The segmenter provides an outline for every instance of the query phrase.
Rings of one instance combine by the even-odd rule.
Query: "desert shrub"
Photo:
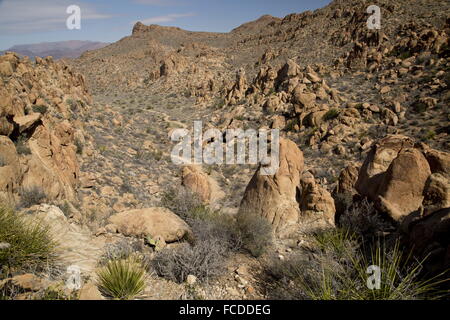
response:
[[[173,249],[165,249],[158,253],[152,261],[154,269],[158,275],[170,280],[181,283],[185,281],[188,275],[194,275],[201,281],[206,280],[219,275],[224,271],[227,248],[217,239],[202,240],[197,241],[192,245],[188,243],[183,244],[177,248]]]
[[[326,121],[330,121],[337,118],[338,117],[340,113],[338,109],[332,108],[323,116],[323,119]]]
[[[271,244],[272,242],[272,233],[273,233],[271,224],[264,218],[254,214],[240,214],[237,220],[238,228],[239,229],[243,247],[249,251],[254,257],[258,257],[262,255]]]
[[[144,256],[141,253],[145,250],[145,246],[142,242],[138,240],[133,240],[123,239],[119,241],[111,244],[106,245],[103,255],[99,258],[99,266],[105,266],[109,261],[118,260],[125,260],[131,257],[136,256],[140,256],[142,264],[145,266],[146,265]]]
[[[0,249],[0,264],[3,268],[1,271],[8,273],[20,271],[21,272],[46,270],[56,262],[56,257],[55,252],[56,244],[53,240],[47,227],[38,222],[27,219],[10,209],[2,207],[0,207],[0,243],[9,244],[4,248]]]
[[[84,152],[83,151],[84,147],[82,142],[78,139],[75,139],[75,143],[74,141],[76,148],[76,153],[80,155]]]
[[[241,234],[233,218],[216,211],[212,210],[203,204],[197,195],[184,188],[170,190],[163,195],[161,205],[173,211],[189,224],[193,232],[194,237],[179,247],[172,249],[167,248],[157,253],[152,265],[157,274],[170,280],[179,282],[183,282],[189,274],[196,276],[200,281],[207,280],[213,277],[220,275],[224,270],[225,261],[231,252],[241,249]]]
[[[19,155],[27,155],[31,154],[31,151],[27,144],[27,140],[26,136],[22,135],[18,137],[18,138],[15,142],[16,150]]]
[[[49,287],[36,295],[34,299],[37,300],[60,301],[64,301],[77,300],[77,296],[76,296],[75,292],[71,293],[67,293],[64,289],[65,288],[59,288]]]
[[[286,131],[290,132],[295,130],[295,126],[300,124],[298,119],[291,119],[293,120],[289,120],[286,125],[284,129]]]
[[[188,220],[192,219],[192,213],[204,207],[202,202],[198,195],[185,188],[170,189],[163,194],[161,200],[161,206],[169,209],[185,220],[189,223]]]
[[[30,187],[23,187],[20,193],[21,197],[20,207],[23,208],[28,208],[34,205],[40,204],[44,201],[46,200],[47,196],[42,188],[38,186],[34,186]]]
[[[106,296],[116,299],[127,300],[132,299],[143,292],[145,288],[145,271],[138,259],[131,257],[127,259],[115,260],[110,260],[105,267],[101,268],[97,273],[99,290]]]
[[[179,188],[170,190],[163,195],[161,202],[161,206],[168,208],[179,216],[189,224],[194,234],[196,239],[204,240],[211,239],[219,239],[225,246],[232,250],[239,250],[241,246],[241,233],[234,219],[230,216],[225,215],[217,211],[212,210],[208,207],[204,205],[198,196],[186,188]]]
[[[48,108],[47,106],[43,105],[36,105],[32,107],[33,111],[33,112],[40,113],[44,115],[47,112]]]
[[[412,107],[415,112],[420,114],[425,112],[426,110],[427,112],[428,107],[424,102],[420,101],[417,101],[412,104]]]
[[[436,136],[436,132],[435,131],[431,129],[432,130],[428,130],[423,134],[422,139],[424,141],[434,140]]]
[[[338,222],[341,228],[352,231],[352,232],[361,237],[372,238],[384,231],[389,231],[393,228],[392,223],[385,219],[375,208],[372,203],[365,199],[361,200],[363,201],[356,202],[346,209],[344,214],[340,217]]]
[[[329,300],[395,300],[428,299],[440,298],[444,293],[438,291],[438,286],[443,282],[435,278],[422,281],[421,274],[423,261],[414,260],[410,255],[405,255],[397,240],[393,245],[386,241],[381,240],[369,248],[358,246],[354,234],[337,229],[315,235],[319,249],[312,254],[305,253],[293,255],[285,261],[274,260],[269,268],[271,274],[277,281],[279,285],[273,292],[275,298],[294,299]],[[380,288],[371,289],[368,285],[368,266],[377,266],[381,269]]]

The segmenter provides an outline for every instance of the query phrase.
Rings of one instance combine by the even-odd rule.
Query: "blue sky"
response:
[[[227,32],[243,23],[256,19],[265,14],[281,17],[291,13],[317,9],[328,4],[331,0],[279,0],[275,1],[261,0],[84,0],[80,1],[72,0],[0,0],[0,50],[9,48],[14,45],[44,42],[74,40],[87,40],[109,42],[114,42],[130,34],[135,21],[141,21],[145,24],[158,24],[168,26],[176,26],[187,30],[198,31]],[[66,21],[69,16],[65,11],[69,5],[78,5],[81,9],[81,30],[67,30]]]

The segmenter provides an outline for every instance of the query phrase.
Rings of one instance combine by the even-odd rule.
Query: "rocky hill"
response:
[[[67,65],[46,57],[33,63],[10,52],[0,57],[0,196],[18,211],[51,223],[53,235],[60,243],[59,261],[64,267],[81,266],[84,282],[82,290],[63,290],[64,298],[73,294],[84,299],[116,297],[96,280],[110,261],[137,261],[149,276],[137,297],[144,299],[422,299],[433,293],[423,290],[421,279],[449,280],[446,271],[450,266],[450,193],[449,114],[450,92],[450,2],[442,0],[376,1],[383,13],[381,30],[368,30],[366,9],[373,1],[336,0],[324,8],[277,18],[268,15],[226,33],[192,32],[173,27],[135,25],[131,35],[102,49],[87,52]],[[183,128],[192,133],[195,120],[202,120],[204,129],[280,129],[280,168],[274,175],[260,175],[262,165],[175,165],[170,157],[174,145],[169,138],[174,129]],[[0,295],[24,298],[37,297],[51,286],[65,281],[65,275],[10,267],[11,260],[2,260],[2,246],[13,253],[9,240],[0,238],[0,261],[10,263],[0,277]],[[366,264],[373,264],[396,271],[383,281],[387,288],[377,293],[366,289]],[[36,290],[25,287],[23,274],[48,281]],[[204,146],[228,143],[222,136],[203,141]],[[436,287],[448,291],[448,281]],[[404,259],[411,252],[415,261]],[[320,287],[329,281],[331,288]]]

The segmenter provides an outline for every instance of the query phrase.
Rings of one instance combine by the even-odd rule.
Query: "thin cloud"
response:
[[[179,1],[175,0],[133,0],[133,2],[139,4],[143,5],[162,6],[171,6],[180,4]]]
[[[148,24],[146,25],[153,24],[164,23],[174,21],[180,18],[189,17],[195,16],[195,13],[186,13],[182,14],[168,14],[168,15],[152,17],[144,20],[139,20],[144,24]],[[133,22],[134,23],[138,21]]]
[[[4,0],[0,2],[0,34],[7,35],[16,34],[37,32],[58,30],[66,28],[66,21],[69,16],[66,12],[67,7],[74,3],[72,0],[42,0],[38,1],[32,0]],[[105,19],[113,17],[107,14],[103,14],[97,11],[95,7],[90,4],[84,2],[80,2],[81,14],[82,21],[86,20]]]

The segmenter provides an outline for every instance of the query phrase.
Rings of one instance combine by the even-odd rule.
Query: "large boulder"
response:
[[[245,191],[240,207],[239,215],[252,214],[257,214],[267,219],[272,225],[276,234],[286,234],[299,222],[300,214],[300,209],[296,198],[297,190],[303,170],[304,164],[303,153],[294,142],[286,139],[280,139],[280,165],[276,174],[272,175],[260,175],[261,167],[256,171]]]
[[[110,217],[109,222],[115,225],[120,233],[126,236],[143,237],[153,237],[151,238],[162,237],[166,243],[178,241],[188,237],[192,236],[192,232],[189,226],[179,217],[171,211],[169,209],[156,207],[154,208],[138,209],[120,212]]]
[[[411,213],[419,209],[424,199],[423,192],[428,178],[431,174],[429,165],[422,153],[416,149],[404,149],[399,154],[392,162],[388,169],[383,176],[378,189],[378,199],[379,203],[390,215],[396,221],[400,220]]]
[[[378,141],[375,145],[373,145],[371,150],[367,156],[359,172],[358,178],[355,185],[356,190],[362,195],[370,198],[375,201],[378,197],[378,188],[384,175],[391,163],[398,155],[403,148],[412,148],[414,145],[414,141],[409,137],[398,135],[391,135]]]
[[[372,148],[359,172],[355,187],[359,194],[372,200],[379,210],[386,212],[396,221],[400,221],[412,213],[422,210],[427,214],[449,206],[449,200],[450,154],[432,149],[424,144],[415,144],[413,139],[399,135],[389,135],[376,143]]]

